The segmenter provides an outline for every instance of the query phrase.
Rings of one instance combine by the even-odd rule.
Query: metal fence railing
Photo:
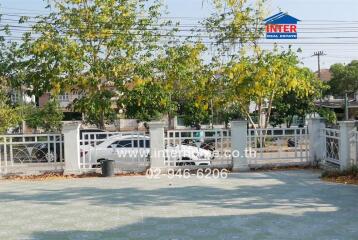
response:
[[[340,139],[340,131],[336,129],[324,128],[325,129],[321,129],[321,133],[324,140],[324,160],[327,162],[339,165],[340,163],[339,149]]]
[[[23,167],[29,168],[35,171],[37,166],[41,170],[45,165],[48,166],[57,164],[61,165],[64,161],[64,153],[63,138],[62,134],[27,134],[25,135],[0,135],[0,173],[11,173],[11,171],[17,171]]]
[[[308,132],[307,128],[269,128],[265,129],[248,129],[248,138],[247,142],[248,152],[248,157],[250,165],[264,165],[268,164],[281,165],[287,165],[299,163],[307,163],[308,161],[309,150],[308,137]]]
[[[102,160],[115,160],[115,167],[117,171],[135,171],[142,170],[149,166],[150,140],[145,132],[137,131],[135,132],[85,132],[80,135],[80,168],[86,170],[99,168]]]
[[[170,130],[166,132],[164,137],[166,149],[166,166],[174,167],[183,166],[213,167],[232,167],[231,146],[231,131],[227,129],[214,129],[212,130]]]

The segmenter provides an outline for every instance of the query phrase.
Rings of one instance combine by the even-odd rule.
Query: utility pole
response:
[[[316,53],[315,51],[313,56],[317,56],[318,62],[318,76],[320,80],[321,78],[321,67],[320,60],[321,56],[324,56],[325,55],[323,51],[317,51]]]
[[[318,77],[320,81],[321,79],[321,62],[320,60],[321,56],[325,55],[323,51],[316,51],[313,56],[317,56],[318,62]],[[321,90],[320,105],[322,108],[322,92]]]

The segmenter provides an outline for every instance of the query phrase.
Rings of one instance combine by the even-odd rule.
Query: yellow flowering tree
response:
[[[160,16],[161,3],[145,0],[125,0],[121,1],[113,0],[62,0],[60,1],[50,1],[52,12],[47,16],[37,18],[37,23],[33,26],[31,31],[24,35],[24,41],[19,52],[19,58],[22,63],[23,73],[23,81],[33,89],[32,93],[39,96],[46,92],[50,92],[54,95],[74,91],[81,96],[73,104],[74,109],[83,113],[87,121],[104,129],[105,122],[112,119],[116,114],[117,107],[115,103],[122,93],[126,91],[127,82],[131,82],[135,75],[141,75],[142,65],[156,57],[152,54],[158,47]]]
[[[255,103],[259,117],[258,124],[259,128],[267,128],[272,112],[274,100],[280,98],[287,93],[294,92],[298,96],[316,95],[318,98],[324,86],[316,77],[312,72],[307,69],[300,66],[299,61],[295,53],[290,50],[282,52],[274,51],[265,51],[261,53],[259,58],[255,57],[246,57],[237,62],[231,62],[225,69],[226,80],[228,84],[227,93],[231,101],[236,101],[240,103],[248,118],[253,122],[248,112],[248,105],[251,101]]]

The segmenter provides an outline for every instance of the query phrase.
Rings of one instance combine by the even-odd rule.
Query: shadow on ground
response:
[[[184,184],[174,182],[170,187],[166,181],[153,181],[143,178],[132,178],[136,182],[126,187],[119,187],[115,184],[110,188],[103,188],[98,184],[92,187],[87,185],[79,184],[80,187],[64,186],[53,188],[46,188],[41,185],[34,191],[0,191],[0,203],[17,203],[38,204],[45,206],[59,206],[65,209],[75,202],[83,203],[91,208],[102,206],[110,209],[123,208],[136,213],[143,209],[148,210],[152,209],[149,215],[137,218],[130,222],[121,221],[128,216],[120,216],[117,222],[110,226],[119,226],[111,228],[106,225],[100,231],[96,226],[86,230],[80,223],[72,228],[85,230],[54,230],[53,226],[43,231],[32,230],[28,235],[30,240],[41,239],[52,240],[59,239],[63,240],[68,239],[84,240],[91,239],[159,239],[171,240],[200,239],[322,239],[358,239],[358,225],[358,187],[324,183],[319,180],[317,175],[306,171],[296,172],[279,172],[240,174],[230,175],[229,179],[210,182],[195,181]],[[155,210],[161,207],[179,214],[156,214]],[[108,220],[97,218],[98,223]],[[73,218],[79,217],[74,214],[66,217]],[[150,186],[145,188],[140,185],[145,183]],[[197,210],[193,216],[191,209]]]
[[[296,205],[296,207],[305,207],[320,204],[325,205],[330,204],[340,207],[340,195],[343,194],[346,200],[353,200],[357,199],[358,187],[355,192],[343,185],[323,184],[316,176],[307,178],[302,172],[274,172],[272,173],[264,173],[248,177],[241,175],[231,175],[229,181],[235,179],[239,182],[244,182],[246,183],[234,184],[229,188],[224,188],[215,184],[212,186],[198,182],[192,185],[186,186],[182,186],[163,184],[156,188],[149,189],[145,189],[138,187],[127,187],[119,186],[118,188],[84,187],[68,187],[64,186],[60,189],[39,189],[34,193],[30,193],[15,191],[1,192],[0,197],[0,202],[19,201],[59,205],[65,205],[74,201],[84,201],[88,204],[93,205],[111,205],[132,208],[156,206],[168,206],[178,202],[194,202],[199,205],[212,205],[223,208],[237,208],[241,209],[260,208],[270,208],[274,206],[278,206],[282,207]],[[333,198],[329,193],[334,190],[335,195]],[[152,181],[142,177],[142,181]],[[259,184],[252,184],[259,181]]]
[[[311,213],[301,216],[289,216],[270,214],[240,215],[200,217],[166,218],[145,218],[141,221],[121,227],[100,231],[57,231],[35,232],[30,236],[29,240],[97,240],[101,239],[110,240],[114,239],[125,240],[137,240],[141,239],[152,240],[233,240],[243,239],[245,240],[252,239],[270,239],[274,240],[281,239],[330,240],[336,239],[353,240],[357,239],[358,229],[357,231],[356,224],[348,221],[344,222],[342,226],[337,226],[334,222],[335,213],[320,214]],[[331,219],[332,221],[324,220]]]

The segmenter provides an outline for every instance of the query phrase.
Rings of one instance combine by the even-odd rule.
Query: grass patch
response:
[[[325,171],[323,172],[321,177],[323,180],[337,183],[348,184],[354,184],[358,185],[358,166],[354,166],[347,170],[342,171],[338,170],[333,170]]]

